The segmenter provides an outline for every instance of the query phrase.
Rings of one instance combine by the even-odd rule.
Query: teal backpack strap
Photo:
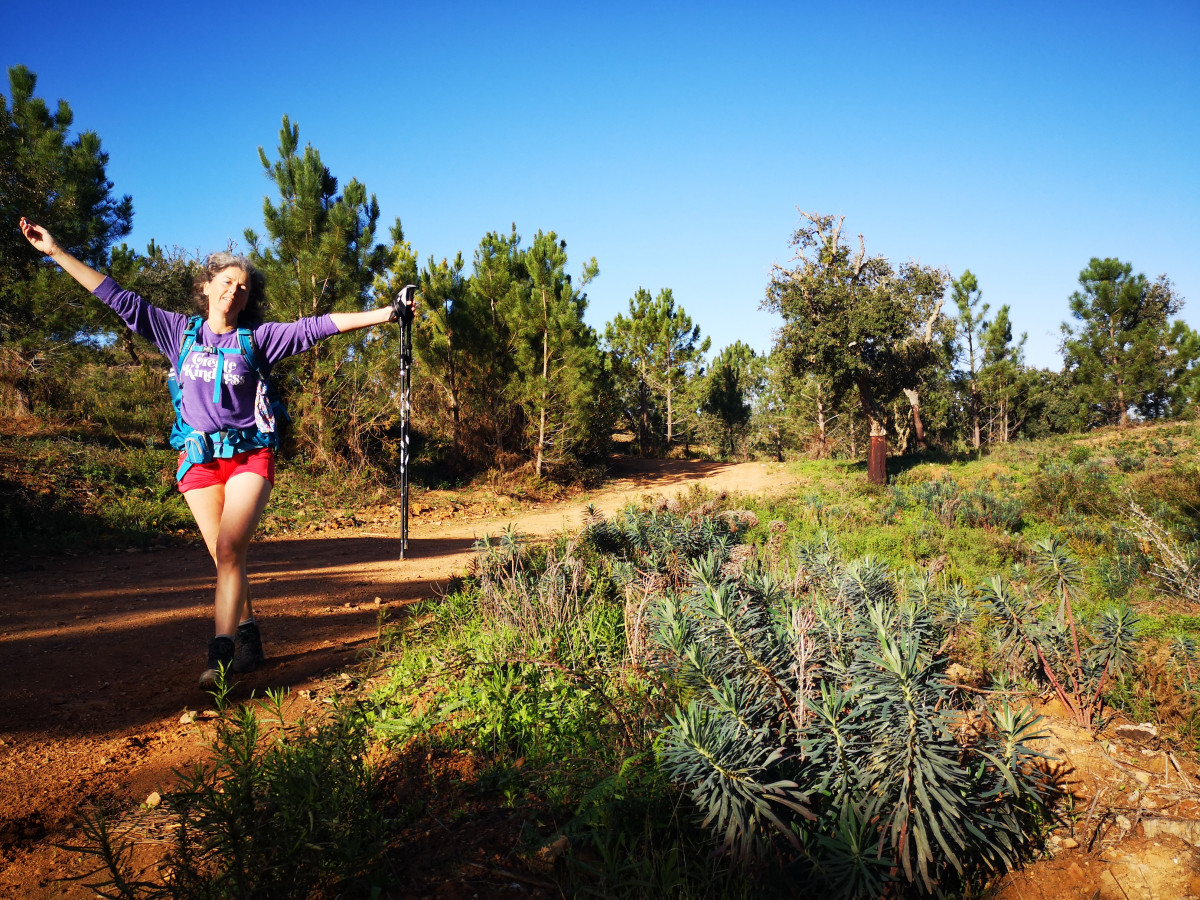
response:
[[[198,315],[190,317],[188,326],[183,335],[179,354],[176,365],[176,372],[178,376],[186,359],[199,336],[204,319]]]
[[[238,327],[238,334],[239,343],[243,357],[262,382],[269,381],[259,358],[257,345],[252,330],[246,327]]]
[[[203,319],[198,315],[191,318],[181,337],[179,355],[168,375],[168,389],[176,414],[169,441],[170,445],[177,450],[184,450],[184,442],[193,429],[183,420],[181,410],[182,392],[180,382],[183,367],[189,354],[199,337]]]

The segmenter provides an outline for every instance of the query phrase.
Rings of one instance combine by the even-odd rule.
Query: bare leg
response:
[[[217,562],[217,545],[225,499],[225,485],[219,484],[205,488],[192,490],[184,494],[185,499],[188,504],[199,527],[209,553],[215,566]],[[247,579],[240,594],[244,597],[243,614],[239,617],[239,622],[253,617],[248,581]]]
[[[233,636],[239,622],[252,615],[246,571],[246,559],[248,547],[271,492],[271,483],[256,473],[245,472],[231,477],[227,483],[188,491],[184,495],[217,568],[217,576],[214,612],[215,635]]]

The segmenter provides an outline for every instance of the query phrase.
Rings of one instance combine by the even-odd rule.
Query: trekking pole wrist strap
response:
[[[415,295],[416,286],[410,284],[402,288],[392,302],[392,312],[391,321],[407,324],[413,317],[413,299]]]

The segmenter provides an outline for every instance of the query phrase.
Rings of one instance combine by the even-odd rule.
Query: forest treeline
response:
[[[1118,258],[1092,258],[1081,271],[1079,290],[1064,300],[1062,371],[1029,367],[1008,304],[991,307],[976,276],[871,255],[862,237],[848,241],[841,217],[803,212],[789,265],[776,267],[761,304],[783,318],[774,347],[764,356],[740,342],[716,350],[668,287],[639,290],[601,332],[585,322],[588,284],[600,274],[596,259],[568,261],[567,242],[551,229],[523,237],[515,226],[485,234],[470,255],[419,257],[398,220],[381,224],[378,200],[358,179],[339,180],[285,115],[273,153],[259,147],[260,164],[273,185],[260,226],[243,232],[247,253],[268,277],[267,317],[283,319],[381,306],[408,282],[418,286],[413,427],[417,460],[463,475],[493,466],[564,479],[584,476],[613,451],[615,435],[632,451],[648,456],[704,449],[723,456],[802,453],[868,458],[871,477],[882,479],[886,454],[931,447],[963,452],[1022,438],[1187,414],[1200,396],[1200,336],[1177,317],[1184,302],[1165,274],[1152,281]],[[0,96],[0,404],[7,418],[86,419],[106,379],[165,371],[168,362],[24,242],[16,222],[23,215],[48,227],[68,250],[160,306],[190,313],[190,289],[199,261],[153,240],[142,252],[122,241],[132,232],[133,201],[106,178],[107,155],[95,131],[76,131],[70,104],[36,97],[36,76],[22,65],[9,68],[9,99]],[[274,375],[293,418],[287,453],[320,463],[336,459],[386,469],[397,464],[398,329],[379,329],[327,342],[278,366]]]

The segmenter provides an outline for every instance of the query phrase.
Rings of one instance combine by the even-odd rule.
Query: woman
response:
[[[189,317],[155,307],[134,293],[126,291],[61,248],[47,230],[22,218],[19,226],[28,241],[118,314],[132,330],[155,343],[171,362],[179,389],[179,415],[190,430],[190,450],[180,453],[179,488],[198,525],[217,570],[214,613],[215,635],[209,644],[207,665],[200,677],[200,688],[213,688],[222,667],[237,673],[251,671],[264,661],[260,631],[253,615],[246,569],[247,549],[272,490],[274,478],[274,433],[262,379],[279,359],[305,351],[331,335],[394,321],[401,312],[399,303],[358,313],[333,313],[289,323],[263,323],[259,311],[264,293],[264,277],[246,258],[226,253],[210,254],[193,295],[203,321],[182,362],[179,358],[189,332]],[[248,358],[238,328],[249,332],[257,361]]]

